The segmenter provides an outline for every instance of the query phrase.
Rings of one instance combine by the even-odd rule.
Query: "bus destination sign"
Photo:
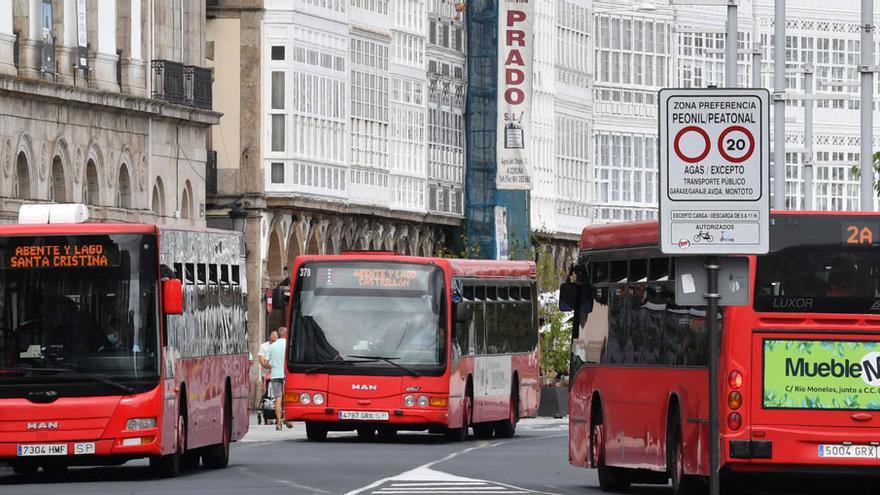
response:
[[[397,289],[402,290],[428,290],[428,271],[408,268],[390,268],[386,267],[376,268],[350,267],[322,267],[317,269],[317,288]]]
[[[761,254],[769,251],[769,93],[762,89],[689,89],[663,89],[660,93],[660,236],[662,252],[669,254]]]
[[[110,250],[102,244],[63,245],[55,244],[47,245],[28,245],[16,246],[9,257],[8,268],[15,269],[40,268],[84,268],[107,267],[111,266]]]

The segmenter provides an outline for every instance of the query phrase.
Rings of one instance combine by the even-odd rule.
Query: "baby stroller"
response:
[[[257,420],[258,424],[268,424],[277,424],[277,419],[275,411],[275,398],[270,395],[269,380],[268,374],[263,381],[263,388],[264,392],[260,400],[259,409],[257,415]]]

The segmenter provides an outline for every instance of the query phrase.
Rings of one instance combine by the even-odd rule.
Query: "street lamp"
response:
[[[246,222],[248,214],[247,210],[245,209],[240,201],[236,201],[232,206],[228,213],[229,216],[232,223],[232,230],[239,232],[243,234],[245,233]]]

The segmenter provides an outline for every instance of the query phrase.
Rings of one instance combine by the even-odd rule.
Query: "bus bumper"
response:
[[[400,429],[426,429],[433,426],[441,426],[445,427],[448,423],[448,411],[444,409],[403,408],[399,409],[362,409],[346,407],[340,408],[313,406],[298,406],[284,405],[285,419],[293,421],[305,421],[326,423],[329,428],[335,429],[332,424],[336,422],[339,430],[352,430],[362,425],[376,426],[381,425],[386,425]],[[355,421],[340,419],[341,413],[351,411],[374,412],[389,412],[389,420]]]
[[[161,454],[161,443],[158,431],[143,431],[125,437],[88,440],[81,440],[55,439],[49,438],[38,441],[31,441],[15,443],[0,443],[0,461],[25,461],[38,463],[49,461],[63,461],[69,464],[89,465],[121,463],[121,461]],[[53,451],[58,452],[59,446],[65,446],[66,454],[58,455],[24,455],[29,450],[27,446],[51,446]]]
[[[814,473],[833,472],[851,472],[855,473],[867,470],[877,472],[880,467],[880,445],[876,432],[866,428],[838,427],[753,427],[750,432],[737,435],[725,435],[722,443],[723,453],[722,461],[727,471],[739,473],[795,472]],[[820,445],[847,445],[868,447],[859,451],[861,455],[874,451],[874,457],[832,457],[823,455],[820,451]],[[755,431],[761,432],[759,436],[754,435]]]

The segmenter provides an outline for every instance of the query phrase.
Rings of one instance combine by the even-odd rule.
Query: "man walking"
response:
[[[282,415],[282,405],[284,390],[284,366],[287,344],[286,346],[287,327],[280,327],[277,332],[278,338],[269,347],[264,358],[261,355],[261,364],[270,370],[269,393],[274,399],[275,403],[276,421],[276,430],[282,430],[282,425],[281,421]],[[287,427],[292,427],[289,423]]]

